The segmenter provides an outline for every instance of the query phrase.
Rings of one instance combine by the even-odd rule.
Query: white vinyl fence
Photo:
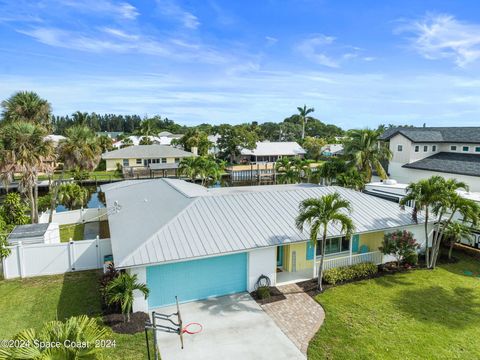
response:
[[[86,209],[82,208],[82,209],[60,212],[54,211],[53,215],[52,222],[57,223],[60,225],[80,223],[94,221],[99,221],[108,220],[107,213],[107,208],[92,208]],[[39,217],[39,223],[47,223],[49,219],[49,211],[42,213]]]
[[[112,254],[110,239],[97,239],[77,241],[72,241],[68,243],[48,244],[36,244],[24,245],[20,243],[18,245],[10,247],[12,251],[10,255],[2,261],[3,265],[3,273],[5,279],[31,277],[36,276],[60,274],[68,272],[103,268],[104,260],[104,256]]]

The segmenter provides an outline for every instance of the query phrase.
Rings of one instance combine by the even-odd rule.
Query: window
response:
[[[436,145],[432,145],[432,152],[436,152]]]
[[[136,164],[142,164],[142,159],[136,159]]]
[[[423,151],[426,152],[428,151],[428,146],[425,145],[423,148]]]
[[[453,145],[450,147],[451,151],[456,151],[457,147]]]
[[[480,147],[475,147],[475,152],[480,152]]]
[[[344,237],[339,237],[335,238],[330,238],[326,240],[325,250],[326,254],[327,255],[345,251],[349,251],[350,243],[349,245],[349,240]],[[321,255],[321,243],[322,239],[317,242],[316,254],[317,256]]]
[[[123,165],[124,167],[128,167],[129,165],[129,159],[123,159]]]
[[[162,158],[161,160],[162,164],[163,164],[167,163],[167,159],[166,158]]]
[[[415,152],[419,152],[419,146],[417,146],[419,145],[415,146]]]
[[[180,161],[180,158],[175,158],[174,162],[177,163],[181,162]]]
[[[463,146],[462,150],[465,152],[468,152],[469,150],[469,146]]]
[[[402,145],[398,145],[397,149],[400,153],[401,151],[402,153],[403,147]]]

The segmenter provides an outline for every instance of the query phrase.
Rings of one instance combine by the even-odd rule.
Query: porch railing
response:
[[[371,252],[360,254],[356,254],[351,256],[345,256],[333,258],[325,258],[324,263],[324,270],[328,270],[328,269],[346,266],[362,263],[370,262],[378,265],[382,263],[383,258],[383,254],[379,251]],[[317,259],[316,263],[317,269],[320,263]]]

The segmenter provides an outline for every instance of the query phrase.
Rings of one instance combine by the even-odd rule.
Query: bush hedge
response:
[[[330,269],[325,271],[323,277],[324,281],[328,283],[333,285],[353,280],[362,279],[372,276],[378,272],[378,268],[375,264],[371,263],[362,263],[354,265]]]

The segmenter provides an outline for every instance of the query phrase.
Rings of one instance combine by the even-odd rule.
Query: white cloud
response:
[[[76,0],[52,0],[53,3],[57,2],[61,5],[67,7],[73,8],[83,12],[94,13],[98,13],[109,16],[113,16],[123,18],[121,19],[133,20],[137,18],[139,14],[138,10],[134,6],[127,2],[120,2],[108,0],[84,0],[80,1]]]
[[[454,16],[445,14],[428,14],[421,19],[407,22],[396,29],[396,33],[408,33],[413,34],[411,41],[411,45],[419,54],[428,59],[452,59],[458,67],[464,67],[480,59],[480,24],[469,23],[457,20]]]
[[[302,41],[297,47],[297,50],[304,56],[308,59],[317,63],[328,67],[335,68],[339,67],[338,61],[332,58],[325,53],[325,45],[331,45],[336,38],[319,34]]]
[[[160,11],[163,15],[174,18],[181,22],[184,27],[190,29],[195,29],[199,27],[200,23],[199,19],[192,13],[185,10],[177,4],[172,0],[156,0]]]
[[[277,43],[278,41],[278,39],[274,37],[270,36],[265,36],[265,40],[267,41],[268,45],[273,45]]]

